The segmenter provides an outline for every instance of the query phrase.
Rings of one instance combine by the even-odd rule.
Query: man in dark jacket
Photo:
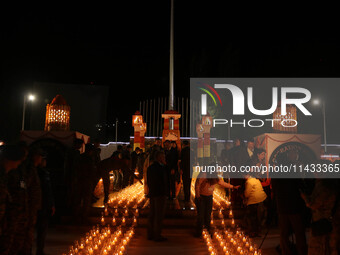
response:
[[[168,176],[169,174],[170,188],[170,193],[171,199],[175,199],[176,197],[176,182],[179,182],[178,163],[178,153],[177,146],[175,141],[172,141],[168,149],[165,153],[166,153],[166,163],[169,171]]]
[[[189,143],[188,141],[184,141],[181,153],[181,163],[180,163],[182,175],[183,184],[184,196],[184,200],[186,203],[190,202],[191,178],[191,175],[190,177],[191,171],[190,154],[192,154],[192,149],[191,151]]]
[[[124,188],[132,184],[131,181],[132,179],[133,181],[133,176],[134,172],[131,168],[131,153],[132,149],[131,145],[129,145],[125,146],[127,147],[123,146],[122,157],[122,158],[126,164],[126,168],[125,166],[123,170],[122,168],[123,176],[123,182],[122,187]],[[125,149],[123,148],[125,147]]]
[[[25,175],[27,195],[28,214],[27,221],[24,233],[22,232],[23,246],[18,254],[31,254],[32,250],[35,228],[37,217],[37,213],[41,208],[41,198],[42,194],[40,182],[38,174],[37,169],[41,164],[45,154],[42,150],[38,149],[31,149],[28,158],[28,163],[25,169]]]
[[[272,183],[273,191],[277,206],[277,210],[279,217],[280,239],[280,245],[282,250],[282,254],[292,254],[292,251],[289,239],[292,230],[295,235],[296,241],[296,248],[299,255],[307,254],[307,246],[306,241],[304,219],[303,221],[304,202],[300,195],[300,191],[303,187],[302,179],[283,179],[273,178]],[[289,165],[294,164],[298,165],[297,158],[298,160],[298,152],[293,150],[287,152],[287,159],[280,163],[284,165]]]
[[[24,151],[16,146],[7,145],[0,147],[0,154],[0,240],[3,240],[4,229],[5,225],[6,217],[6,211],[8,203],[10,203],[12,199],[8,190],[8,173],[13,170],[17,169],[21,162],[24,156]],[[0,244],[1,246],[1,241]]]
[[[78,181],[77,190],[77,206],[75,212],[75,221],[85,222],[87,219],[88,213],[91,206],[91,202],[93,191],[93,181],[95,177],[96,168],[94,159],[95,147],[91,144],[86,144],[85,148],[85,152],[80,156],[79,161],[76,167],[76,173]]]
[[[0,226],[0,254],[17,254],[23,246],[26,232],[27,222],[29,216],[28,209],[28,199],[26,186],[24,161],[26,160],[27,154],[27,148],[23,146],[15,146],[9,145],[3,152],[3,159],[1,164],[3,169],[1,171],[4,178],[1,178],[0,182],[5,181],[5,184],[0,185],[0,224],[3,226]],[[21,155],[16,159],[15,158],[17,153]]]
[[[77,195],[77,189],[76,191],[77,184],[76,167],[78,163],[80,156],[80,150],[83,146],[85,142],[81,139],[75,139],[74,142],[73,147],[67,151],[66,152],[64,166],[67,195],[66,201],[68,206],[71,210],[74,210],[74,207],[76,203]]]
[[[254,146],[254,141],[251,139],[248,140],[246,148],[241,142],[240,139],[235,139],[235,147],[232,148],[230,154],[230,163],[232,166],[236,166],[236,167],[239,171],[241,167],[250,165],[253,156]],[[234,185],[240,185],[241,187],[240,189],[232,191],[232,198],[231,200],[236,204],[242,205],[242,200],[244,192],[244,188],[245,182],[243,178],[232,178],[231,180],[231,184]]]
[[[102,178],[104,190],[104,199],[103,203],[105,204],[107,203],[109,198],[110,184],[110,171],[114,170],[113,168],[115,159],[116,160],[119,160],[116,158],[110,157],[101,161],[96,165],[97,167],[97,177],[94,186],[95,187],[100,179],[101,178]]]
[[[55,211],[55,206],[54,199],[49,173],[46,167],[46,159],[44,158],[41,163],[39,167],[37,168],[41,186],[42,194],[41,208],[38,212],[36,228],[36,255],[44,255],[44,250],[45,241],[47,234],[48,227],[49,221],[49,217],[54,215]]]
[[[164,151],[157,151],[155,154],[155,160],[152,165],[149,166],[147,170],[147,183],[149,190],[148,195],[150,199],[150,210],[148,218],[148,239],[160,242],[161,241],[166,241],[167,239],[161,235],[162,227],[162,222],[164,217],[166,205],[166,199],[168,195],[168,175],[166,166],[165,155]]]

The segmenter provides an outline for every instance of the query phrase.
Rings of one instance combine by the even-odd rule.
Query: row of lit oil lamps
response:
[[[220,225],[221,230],[216,229],[214,225],[213,213],[211,219],[211,225],[214,230],[212,232],[212,238],[207,230],[203,230],[203,237],[207,244],[209,253],[212,255],[223,254],[228,255],[232,254],[247,255],[260,255],[261,252],[249,237],[248,237],[237,227],[235,223],[233,211],[231,207],[231,204],[219,190],[214,190],[213,203],[215,209],[219,208],[218,218],[222,219],[221,220]],[[227,225],[224,218],[224,208],[229,208],[228,218],[231,219],[230,228],[226,230]]]
[[[141,183],[137,182],[136,183],[123,189],[122,191],[112,194],[109,200],[107,206],[108,204],[109,209],[116,208],[128,208],[137,207],[141,205],[145,201],[144,192],[144,187]]]
[[[231,203],[226,197],[221,190],[215,188],[213,198],[213,208],[219,210],[218,217],[221,220],[219,226],[222,230],[218,230],[213,217],[213,212],[211,218],[211,226],[213,230],[212,233],[212,238],[207,229],[203,230],[203,237],[207,245],[210,255],[214,255],[223,254],[227,255],[231,254],[248,255],[260,255],[261,252],[249,237],[248,237],[237,227],[235,223],[233,211],[231,207]],[[224,210],[229,209],[228,217],[231,221],[229,225],[230,229],[226,230],[227,224],[225,221]],[[193,197],[195,196],[195,183],[193,180],[191,188],[191,192]]]
[[[69,250],[68,255],[73,255],[77,254],[82,255],[104,255],[108,254],[121,255],[126,254],[127,245],[133,236],[135,231],[134,228],[137,226],[139,214],[139,208],[142,207],[145,201],[143,187],[140,183],[136,183],[113,195],[105,206],[105,208],[100,220],[102,226],[93,227],[93,228],[90,232],[86,233],[86,237],[76,242]]]
[[[93,228],[80,242],[76,241],[74,246],[71,247],[68,255],[78,254],[85,255],[101,255],[112,254],[119,255],[126,254],[127,245],[134,234],[134,229],[137,225],[138,221],[140,207],[145,207],[147,203],[142,206],[145,200],[143,187],[140,183],[137,183],[124,189],[120,192],[111,197],[102,214],[101,221],[102,229],[98,226]],[[212,239],[205,229],[203,235],[211,255],[222,254],[240,254],[245,255],[254,254],[258,255],[260,252],[247,236],[238,230],[234,233],[228,229],[223,231],[215,230]],[[224,230],[226,224],[224,220],[223,208],[230,208],[230,202],[221,194],[217,190],[214,193],[214,207],[220,208],[218,216],[221,220],[221,226]],[[228,215],[231,220],[231,227],[235,229],[235,223],[231,207]],[[211,221],[211,227],[215,224],[212,216]],[[108,220],[109,214],[112,214],[112,219]],[[112,229],[116,229],[114,233],[111,233]],[[219,243],[219,246],[215,246],[214,243]],[[113,226],[108,226],[104,226],[108,224]],[[126,228],[128,229],[123,233]]]
[[[260,255],[261,251],[257,248],[256,244],[254,244],[250,238],[249,238],[239,229],[235,232],[229,229],[227,230],[219,230],[215,229],[211,237],[210,233],[205,229],[203,231],[203,237],[208,248],[209,254],[212,255],[224,254],[227,255],[235,254],[240,255]]]
[[[70,250],[68,255],[77,255],[75,254],[84,255],[109,255],[107,254],[121,255],[126,254],[127,246],[129,243],[135,232],[133,226],[125,231],[121,227],[117,227],[114,231],[110,226],[105,227],[101,229],[98,224],[98,226],[93,228],[91,231],[86,234],[86,237],[81,239],[80,242],[76,241],[74,246],[71,246]]]

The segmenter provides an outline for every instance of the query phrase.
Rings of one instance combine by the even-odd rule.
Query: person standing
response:
[[[249,236],[252,237],[256,237],[260,236],[260,229],[262,222],[265,217],[265,210],[263,202],[267,197],[266,193],[264,192],[263,188],[259,179],[255,178],[252,174],[248,174],[245,178],[246,178],[245,189],[244,193],[246,208],[246,216],[248,228]]]
[[[154,162],[148,167],[147,171],[147,175],[148,195],[150,199],[150,211],[148,217],[148,221],[147,236],[148,240],[153,240],[157,242],[162,242],[168,239],[162,236],[162,222],[164,217],[166,206],[166,199],[169,194],[168,191],[168,176],[165,158],[165,152],[158,150],[160,151],[155,152],[154,158]]]
[[[80,151],[83,146],[84,142],[82,139],[78,139],[76,138],[73,143],[73,147],[66,152],[66,154],[64,164],[65,178],[67,193],[68,194],[67,201],[68,208],[70,208],[72,212],[73,210],[74,212],[74,207],[76,203],[77,190],[76,189],[77,184],[76,167],[78,163],[80,156]]]
[[[337,197],[338,189],[337,185],[337,180],[331,179],[316,179],[315,186],[313,190],[311,195],[306,195],[305,193],[301,193],[301,197],[305,200],[306,206],[312,210],[312,214],[311,235],[309,240],[308,251],[308,255],[326,255],[331,254],[330,238],[332,231],[332,224],[333,210]]]
[[[0,170],[0,217],[0,254],[4,255],[11,254],[17,254],[23,245],[23,236],[26,229],[27,223],[28,212],[26,188],[26,183],[24,179],[24,175],[22,166],[27,156],[27,148],[24,146],[10,145],[6,145],[1,149]]]
[[[122,145],[118,145],[117,148],[117,150],[112,153],[111,157],[116,158],[120,157],[119,156],[119,153],[120,155],[123,151],[123,146]]]
[[[152,147],[150,148],[149,153],[149,163],[152,164],[153,160],[154,162],[156,152],[162,150],[163,150],[162,145],[162,140],[160,138],[156,138]],[[165,147],[168,147],[169,141],[167,141],[169,140],[165,141],[163,145],[164,145],[164,149],[165,151]]]
[[[189,142],[187,141],[183,141],[183,146],[181,152],[181,160],[180,164],[183,183],[184,196],[184,200],[187,204],[188,203],[190,202],[191,192],[191,180],[192,182],[191,175],[191,169],[190,156],[192,153]]]
[[[239,139],[235,139],[236,146],[230,153],[231,160],[230,162],[232,166],[236,166],[237,170],[239,171],[242,166],[246,166],[251,165],[254,149],[254,142],[251,138],[247,142],[247,147],[243,146],[243,144]],[[232,193],[232,200],[235,204],[242,205],[242,200],[244,193],[244,179],[240,178],[232,178],[230,182],[234,185],[240,185],[242,188],[233,192]]]
[[[279,217],[280,239],[280,246],[282,250],[282,254],[293,254],[289,238],[292,229],[296,239],[296,247],[299,255],[307,255],[307,247],[305,231],[305,226],[303,218],[303,212],[305,207],[304,202],[300,195],[300,192],[303,188],[303,184],[302,179],[285,179],[271,178],[274,196],[276,200],[277,210]],[[283,165],[289,165],[298,164],[298,152],[295,150],[291,150],[287,152],[287,158],[283,161]]]
[[[203,226],[209,231],[210,229],[211,215],[213,203],[213,194],[216,184],[220,185],[225,188],[232,189],[238,189],[240,186],[234,186],[228,183],[224,182],[222,178],[219,178],[216,172],[208,174],[203,172],[196,180],[195,187],[195,200],[197,211],[197,218],[196,231],[195,236],[199,238],[202,234]]]
[[[94,187],[93,186],[93,180],[95,179],[95,175],[96,169],[94,159],[95,147],[91,144],[86,144],[85,149],[85,153],[81,154],[79,161],[76,167],[76,173],[78,181],[77,190],[77,196],[75,216],[75,220],[79,222],[84,222],[86,221],[91,204],[92,196]]]
[[[147,195],[149,191],[148,192],[147,177],[147,170],[150,165],[152,165],[155,160],[155,156],[158,151],[164,151],[162,147],[161,146],[161,142],[160,138],[156,138],[152,147],[146,152],[145,159],[143,163],[143,170],[144,188],[144,194]],[[164,145],[166,144],[165,142]]]
[[[109,158],[102,160],[96,165],[97,171],[97,176],[96,180],[94,184],[94,189],[101,178],[103,182],[104,196],[103,204],[105,205],[108,201],[109,200],[110,186],[110,171],[112,171],[114,166],[115,162],[117,159],[112,157],[109,157]]]
[[[123,146],[122,159],[125,164],[125,165],[122,170],[123,174],[123,184],[122,188],[126,188],[126,187],[131,185],[131,179],[132,181],[134,177],[133,176],[134,173],[131,168],[131,153],[132,149],[131,145],[126,145],[128,146]]]
[[[41,163],[37,169],[41,187],[42,194],[41,205],[41,209],[38,211],[36,229],[36,255],[44,255],[45,238],[46,239],[49,221],[50,216],[53,216],[55,212],[55,206],[53,193],[50,178],[49,173],[46,168],[46,160],[44,157]]]
[[[140,151],[140,153],[138,157],[137,164],[137,168],[139,175],[138,177],[141,178],[143,178],[144,174],[144,164],[147,157],[147,153],[143,152],[141,148]]]
[[[172,141],[170,144],[166,158],[166,160],[167,166],[169,170],[170,188],[170,199],[175,199],[176,197],[176,182],[179,182],[178,163],[178,154],[177,145],[175,141]]]
[[[100,140],[98,139],[96,139],[93,144],[95,149],[94,158],[95,164],[97,165],[101,160],[101,155]]]
[[[6,214],[8,203],[12,202],[12,199],[8,189],[8,174],[9,172],[18,168],[22,161],[25,153],[16,146],[10,145],[0,146],[0,240],[2,240],[7,230],[6,227],[6,220],[7,212]],[[0,241],[0,247],[4,244]],[[1,247],[0,251],[2,251]]]
[[[230,147],[231,147],[231,144],[227,142],[225,143],[225,147],[226,148],[222,149],[220,156],[220,160],[223,165],[227,166],[230,161],[230,155],[231,151],[232,151]]]
[[[26,168],[26,180],[28,201],[28,214],[26,230],[22,233],[24,241],[22,249],[19,253],[22,254],[32,254],[32,248],[34,236],[35,228],[37,217],[37,213],[41,208],[41,187],[37,169],[42,163],[44,154],[43,150],[37,149],[32,149],[29,154],[28,159],[28,164]]]
[[[268,226],[272,223],[273,215],[273,209],[271,195],[272,192],[271,187],[271,179],[267,177],[269,177],[268,173],[265,173],[261,171],[265,170],[262,167],[266,165],[265,160],[266,152],[265,150],[260,148],[256,148],[254,151],[254,156],[252,162],[252,166],[256,166],[256,170],[261,172],[258,172],[257,177],[260,181],[264,191],[266,193],[267,197],[263,203],[265,207],[265,218],[263,219],[267,225]]]

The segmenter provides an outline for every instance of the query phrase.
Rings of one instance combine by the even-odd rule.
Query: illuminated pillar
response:
[[[210,158],[210,133],[212,126],[212,117],[208,114],[202,117],[202,124],[204,131],[203,137],[204,141],[204,158]]]
[[[204,155],[203,148],[204,148],[203,144],[203,140],[204,128],[202,124],[200,123],[199,122],[196,126],[196,130],[198,139],[197,150],[197,161],[201,163],[203,159]]]
[[[179,118],[182,116],[177,111],[171,110],[170,111],[166,111],[163,115],[162,113],[162,118],[164,118],[164,122],[163,137],[162,142],[166,141],[167,140],[172,141],[176,141],[178,149],[180,150],[181,146],[180,136],[179,123]]]
[[[134,128],[134,145],[133,149],[135,150],[138,147],[144,151],[145,151],[145,140],[144,136],[146,131],[146,123],[143,122],[143,117],[139,111],[135,111],[137,112],[132,116],[132,125]]]
[[[141,126],[140,137],[140,149],[144,150],[142,151],[145,152],[145,139],[146,127],[146,123],[143,122]]]

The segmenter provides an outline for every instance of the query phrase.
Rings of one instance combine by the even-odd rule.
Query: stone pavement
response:
[[[176,254],[177,255],[188,255],[192,254],[201,255],[208,255],[207,249],[203,239],[199,238],[194,238],[193,234],[191,229],[165,229],[162,234],[169,239],[165,242],[160,242],[148,241],[146,238],[146,228],[138,228],[135,236],[129,244],[127,251],[128,255],[146,255],[153,254],[172,255]]]
[[[49,228],[45,245],[45,253],[48,255],[61,255],[67,252],[76,240],[80,240],[93,226],[86,226],[64,225],[58,225],[56,226],[52,226]],[[35,254],[35,244],[34,242],[33,250],[33,254]]]

